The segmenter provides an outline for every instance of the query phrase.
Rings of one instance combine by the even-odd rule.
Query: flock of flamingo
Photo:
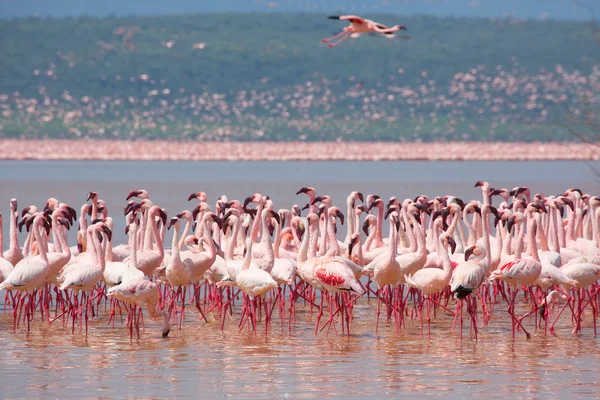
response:
[[[308,205],[275,210],[273,198],[256,193],[241,201],[218,197],[213,211],[204,192],[191,193],[188,200],[199,202],[191,211],[185,210],[169,218],[166,211],[151,201],[147,190],[136,190],[129,193],[124,211],[128,244],[113,244],[112,233],[115,224],[108,212],[108,205],[93,191],[80,209],[76,246],[68,247],[68,232],[77,218],[77,210],[51,197],[41,209],[32,204],[19,212],[16,198],[10,201],[10,245],[0,258],[0,290],[5,290],[5,308],[12,308],[14,331],[26,324],[28,331],[38,314],[42,322],[88,331],[89,320],[105,312],[112,327],[126,315],[125,323],[132,337],[143,325],[144,305],[150,318],[162,320],[162,336],[167,337],[173,324],[183,327],[186,305],[192,304],[206,323],[213,322],[206,315],[218,315],[221,330],[227,321],[238,319],[239,329],[257,332],[261,323],[267,332],[276,314],[283,328],[294,329],[298,305],[315,313],[315,332],[350,334],[354,318],[352,309],[363,295],[377,302],[374,330],[383,322],[400,332],[410,320],[420,321],[422,335],[426,321],[430,335],[432,319],[453,318],[453,331],[468,318],[471,334],[476,340],[479,328],[488,324],[504,305],[512,323],[512,337],[521,332],[529,339],[531,329],[551,335],[567,310],[573,333],[580,334],[586,321],[596,333],[600,271],[600,199],[572,188],[557,196],[531,195],[529,188],[495,189],[481,180],[474,185],[482,189],[482,200],[465,201],[454,196],[418,197],[401,201],[392,196],[387,202],[376,195],[354,191],[346,198],[346,214],[333,204],[330,195],[318,195],[313,187],[302,187],[296,195],[308,197]],[[24,227],[29,233],[21,248],[18,233]],[[167,231],[173,231],[170,249],[165,249]],[[384,238],[384,220],[389,219],[389,235]],[[491,205],[495,196],[501,198],[498,206]],[[338,238],[345,223],[343,241]]]
[[[162,77],[145,74],[138,76],[106,76],[101,79],[111,84],[127,83],[146,95],[126,95],[115,93],[109,96],[77,95],[68,91],[56,93],[47,89],[56,80],[69,79],[59,76],[55,63],[33,73],[39,85],[39,95],[30,96],[17,92],[0,94],[0,135],[30,139],[51,137],[125,140],[162,137],[202,141],[294,140],[303,141],[332,140],[397,140],[402,137],[408,141],[429,140],[518,140],[540,138],[540,126],[548,134],[564,135],[552,138],[573,139],[554,125],[555,118],[566,114],[584,120],[598,100],[600,89],[600,67],[596,66],[587,71],[569,70],[560,65],[534,73],[525,70],[515,58],[511,64],[492,68],[480,65],[458,72],[448,80],[443,80],[430,70],[419,71],[419,78],[407,80],[407,72],[402,68],[372,84],[362,84],[359,78],[350,75],[345,81],[331,80],[319,74],[306,82],[275,87],[264,87],[270,80],[266,76],[260,88],[221,92],[209,90],[195,91],[170,85]],[[389,132],[402,133],[392,137]]]

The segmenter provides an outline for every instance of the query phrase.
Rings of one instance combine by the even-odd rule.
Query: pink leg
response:
[[[347,34],[343,35],[342,36],[341,34],[339,39],[332,43],[328,43],[328,47],[332,48],[338,45],[350,37],[353,34],[350,32],[344,32]]]

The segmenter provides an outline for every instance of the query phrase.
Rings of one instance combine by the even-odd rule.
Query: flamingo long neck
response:
[[[68,231],[67,231],[66,227],[60,226],[59,224],[58,228],[59,230],[57,236],[58,242],[60,246],[61,250],[61,253],[63,257],[69,257],[66,259],[70,259],[71,255],[67,240]]]
[[[596,208],[593,213],[592,220],[592,237],[593,243],[597,246],[595,247],[600,247],[599,226],[600,211],[600,207],[596,207]]]
[[[577,209],[577,213],[575,223],[575,227],[574,231],[573,240],[575,240],[578,238],[582,237],[582,232],[583,210],[581,209]]]
[[[98,217],[98,208],[97,197],[96,197],[92,199],[92,205],[91,220],[93,221],[97,219]]]
[[[17,249],[19,248],[18,241],[17,221],[18,215],[16,211],[12,209],[12,205],[11,204],[10,233],[10,247],[8,247],[12,250]],[[2,246],[0,242],[0,251],[1,253]]]
[[[327,231],[328,229],[329,247],[327,253],[326,251],[327,254],[336,255],[341,255],[340,251],[339,244],[337,240],[335,229],[335,225],[333,222],[329,222]]]
[[[321,217],[322,218],[321,237],[320,235],[321,240],[319,244],[318,255],[321,256],[326,254],[327,245],[327,241],[329,221],[329,210],[326,204]]]
[[[556,210],[555,218],[554,222],[555,224],[555,228],[557,232],[559,247],[561,248],[565,248],[566,244],[566,235],[565,228],[562,216],[558,210]]]
[[[574,240],[574,233],[577,214],[578,208],[574,208],[576,209],[569,214],[568,221],[566,229],[566,242],[569,242]]]
[[[97,259],[97,264],[101,269],[104,272],[106,264],[105,251],[101,244],[97,238],[93,239],[98,240],[97,245],[97,249],[96,253]],[[106,239],[104,246],[107,246],[108,239]]]
[[[463,210],[463,219],[466,223],[466,227],[468,231],[468,233],[467,246],[471,246],[475,244],[476,242],[476,233],[472,223],[469,223],[467,215],[466,215]],[[475,217],[473,217],[473,220],[475,220]]]
[[[318,223],[315,222],[310,224],[309,228],[310,234],[310,243],[308,251],[308,259],[311,259],[316,257],[316,252],[318,240]]]
[[[396,261],[395,260],[397,253],[397,234],[396,227],[394,221],[393,222],[391,217],[390,219],[390,223],[389,246],[389,252],[388,265],[392,264]]]
[[[426,254],[426,247],[425,238],[420,228],[420,224],[417,222],[416,218],[413,213],[410,213],[410,218],[413,224],[416,238],[417,246],[416,253],[417,253],[421,256],[425,254]]]
[[[129,240],[131,245],[130,262],[130,264],[129,262],[130,267],[137,269],[138,264],[137,261],[137,239],[136,241],[138,229],[137,224],[134,224],[134,228],[130,230],[130,236]]]
[[[486,254],[484,259],[487,263],[485,268],[486,274],[490,267],[491,261],[491,256],[490,233],[490,214],[489,205],[487,206],[484,205],[484,209],[482,213],[481,220],[481,226],[482,236],[484,243],[484,247]]]
[[[291,223],[293,222],[290,222],[291,230],[295,245],[298,251],[301,245],[301,241],[299,237],[298,238],[297,227],[297,222]]]
[[[537,248],[536,240],[537,222],[535,218],[530,218],[528,221],[528,239],[527,237],[528,243],[528,252],[531,256],[533,260],[539,263],[540,260]]]
[[[202,220],[204,213],[204,211],[201,212],[200,211],[196,217],[196,226],[195,235],[197,238],[201,238],[203,234],[203,227]],[[184,235],[182,238],[185,237]]]
[[[541,215],[536,213],[535,217],[538,229],[537,230],[537,234],[539,238],[539,242],[540,244],[541,250],[546,252],[550,250],[547,239],[546,234],[542,226],[541,221]]]
[[[377,219],[376,229],[375,244],[376,247],[380,247],[384,246],[384,243],[382,238],[383,232],[383,221],[384,217],[383,212],[383,205],[377,207],[378,210]]]
[[[297,262],[300,263],[305,262],[307,259],[309,243],[310,231],[311,230],[310,225],[305,231],[305,232],[300,245],[297,257]]]
[[[408,223],[411,219],[405,211],[403,216],[405,220],[407,223],[405,223],[406,230],[406,234],[409,242],[409,248],[411,253],[413,253],[417,251],[418,247],[418,243],[417,243],[415,231],[416,231],[415,226],[414,226],[410,223]],[[416,223],[416,218],[415,221]]]
[[[152,214],[149,221],[151,224],[151,228],[156,242],[157,250],[158,253],[161,260],[164,256],[164,251],[162,238],[160,237],[156,223],[152,220],[154,220],[154,216]],[[151,240],[149,240],[150,244],[150,246],[149,250],[152,250],[152,245]]]
[[[356,228],[355,224],[356,215],[354,209],[354,200],[352,196],[349,196],[347,200],[347,233],[345,238],[344,243],[348,244],[350,241],[352,236],[355,232],[355,228]]]
[[[584,239],[588,240],[592,240],[593,234],[592,230],[593,231],[592,221],[591,215],[593,215],[593,210],[590,206],[587,213],[584,218],[583,225],[583,235]]]
[[[41,227],[37,227],[34,225],[32,230],[34,231],[33,234],[37,244],[39,252],[40,258],[47,269],[49,266],[47,255],[47,249],[46,236],[41,233],[40,229],[42,229]]]
[[[276,258],[280,258],[280,254],[281,234],[281,224],[280,224],[275,221],[276,224],[275,229],[274,235],[275,237],[273,246],[274,250],[274,257]]]
[[[25,240],[24,245],[22,249],[22,253],[25,258],[31,251],[31,247],[33,239],[32,238],[33,233],[30,231],[27,235]]]
[[[180,255],[180,251],[179,242],[180,244],[179,235],[179,225],[177,222],[174,226],[174,230],[173,235],[171,246],[171,255],[173,259],[177,261],[181,261]],[[173,263],[174,267],[178,263]],[[169,267],[168,265],[167,268]]]
[[[491,265],[496,266],[499,264],[502,252],[503,244],[503,230],[500,224],[496,228],[496,236],[495,234],[496,242],[496,253],[492,255],[491,261]]]
[[[158,235],[158,230],[155,234],[155,228],[157,228],[157,224],[153,213],[148,210],[147,213],[148,215],[146,221],[146,227],[144,237],[144,243],[142,247],[142,251],[148,251],[152,250],[153,245],[152,240],[152,234],[154,234],[156,239]]]
[[[556,214],[559,211],[555,209],[551,209],[551,211],[548,217],[548,224],[549,242],[549,246],[552,251],[559,252],[560,248],[558,238],[558,232],[556,228]]]
[[[364,247],[364,251],[369,251],[370,248],[375,237],[375,228],[373,227],[369,230],[369,234],[363,245]]]
[[[183,249],[185,239],[187,236],[191,228],[192,223],[192,219],[191,216],[187,216],[189,217],[186,217],[186,222],[183,233],[180,237],[179,242],[178,240],[177,246],[180,250]],[[173,244],[172,247],[173,249]]]
[[[517,241],[517,245],[514,253],[515,257],[515,259],[520,259],[522,254],[523,248],[523,241],[525,233],[525,229],[520,229],[518,232]],[[519,223],[522,224],[522,222]]]
[[[244,261],[241,267],[241,270],[248,270],[251,262],[252,256],[252,240],[249,240],[247,246]]]
[[[3,254],[3,236],[2,221],[3,223],[1,215],[0,218],[0,258],[2,258]]]
[[[266,252],[266,257],[265,258],[271,265],[274,261],[274,253],[273,244],[271,243],[270,236],[268,228],[268,222],[266,212],[262,216],[262,229],[263,231],[261,237],[261,241],[263,245]]]
[[[211,235],[211,228],[210,230],[211,221],[207,218],[205,222],[204,232],[204,236],[206,243],[207,246],[206,251],[209,258],[213,260],[216,258],[216,247]]]
[[[251,234],[252,241],[258,243],[259,239],[259,235],[261,231],[262,227],[262,213],[264,206],[263,202],[262,200],[258,202],[256,216],[252,227]]]
[[[225,259],[229,261],[229,260],[233,260],[233,256],[235,248],[237,245],[238,231],[239,233],[241,222],[237,219],[236,219],[232,229],[232,232],[229,240],[228,241],[226,246]]]
[[[442,268],[444,272],[444,277],[447,281],[451,277],[452,273],[451,261],[446,247],[442,240],[438,240],[438,249],[437,254],[442,263]]]

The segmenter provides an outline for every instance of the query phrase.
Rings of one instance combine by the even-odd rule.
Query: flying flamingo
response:
[[[327,43],[329,47],[333,47],[339,44],[348,38],[364,33],[380,33],[392,38],[394,33],[400,30],[406,30],[406,27],[400,25],[396,25],[392,27],[388,27],[384,25],[371,20],[365,19],[361,17],[352,15],[343,15],[341,16],[328,16],[329,19],[348,21],[350,24],[339,33],[329,38],[322,39],[322,42]]]

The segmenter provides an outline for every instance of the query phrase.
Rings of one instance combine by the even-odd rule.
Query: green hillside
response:
[[[346,23],[326,19],[324,15],[255,13],[116,18],[20,19],[0,22],[0,34],[3,38],[0,61],[1,136],[172,137],[206,139],[340,139],[376,140],[460,138],[479,139],[553,139],[559,136],[570,137],[557,123],[574,108],[586,107],[590,93],[597,93],[600,50],[588,23],[567,21],[528,21],[376,15],[372,18],[388,25],[399,23],[407,26],[410,38],[370,36],[351,39],[330,50],[319,40],[340,30]]]

